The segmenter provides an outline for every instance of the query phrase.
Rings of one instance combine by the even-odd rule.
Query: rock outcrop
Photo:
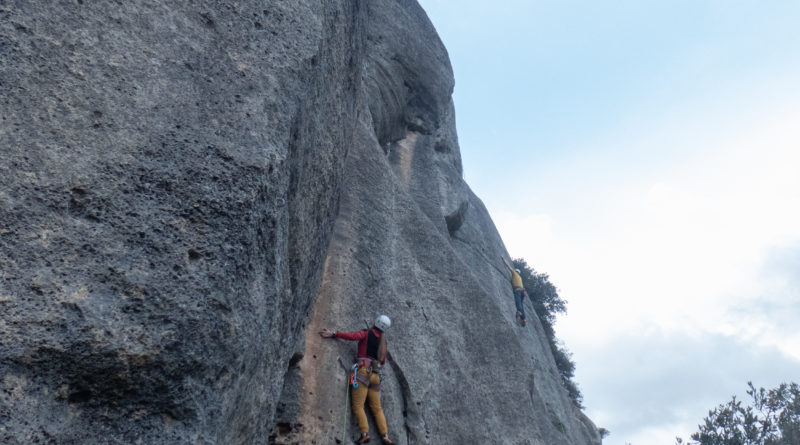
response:
[[[595,425],[569,403],[540,326],[534,321],[529,332],[514,325],[513,299],[499,258],[506,251],[483,205],[462,180],[452,101],[453,76],[445,50],[421,7],[413,0],[121,2],[77,0],[58,4],[34,0],[0,4],[0,443],[324,444],[345,442],[344,427],[353,435],[355,423],[345,412],[345,370],[354,356],[354,344],[320,339],[315,333],[324,326],[354,331],[380,312],[392,316],[384,405],[395,443],[599,444]]]

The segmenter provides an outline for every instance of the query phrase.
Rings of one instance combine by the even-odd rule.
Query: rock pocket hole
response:
[[[284,436],[291,432],[292,428],[290,424],[285,422],[281,422],[276,425],[277,427],[277,431],[279,435]]]
[[[73,392],[69,394],[67,399],[69,403],[82,403],[88,401],[91,397],[91,393],[88,389],[84,389]]]
[[[463,224],[469,205],[468,201],[464,201],[455,212],[445,216],[445,220],[450,236],[454,236]]]
[[[289,362],[289,368],[296,366],[303,358],[304,356],[305,355],[299,352],[295,352],[297,353],[294,353]]]

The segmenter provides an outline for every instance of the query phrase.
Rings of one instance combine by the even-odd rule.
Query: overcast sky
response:
[[[588,416],[612,432],[604,444],[670,445],[678,434],[686,439],[711,408],[745,392],[748,379],[757,386],[772,387],[783,381],[800,382],[800,29],[800,1],[650,1],[420,0],[448,49],[456,78],[454,101],[466,180],[487,206],[512,256],[525,258],[538,271],[548,273],[568,304],[568,314],[558,320],[557,333],[572,353]]]

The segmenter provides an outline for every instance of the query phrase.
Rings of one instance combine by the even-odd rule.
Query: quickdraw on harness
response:
[[[357,388],[358,386],[358,380],[360,379],[357,379],[358,363],[355,363],[352,367],[349,379],[349,383],[353,388]]]

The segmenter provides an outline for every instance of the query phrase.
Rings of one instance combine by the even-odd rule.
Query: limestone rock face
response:
[[[499,257],[507,253],[485,209],[463,181],[451,98],[453,77],[445,49],[418,3],[406,0],[181,1],[59,1],[0,2],[0,443],[330,444],[356,433],[352,416],[345,413],[346,371],[355,353],[355,344],[321,339],[315,333],[323,327],[355,331],[381,312],[392,316],[383,402],[395,443],[598,444],[595,426],[569,403],[540,327],[534,321],[529,332],[514,325],[513,299]]]

